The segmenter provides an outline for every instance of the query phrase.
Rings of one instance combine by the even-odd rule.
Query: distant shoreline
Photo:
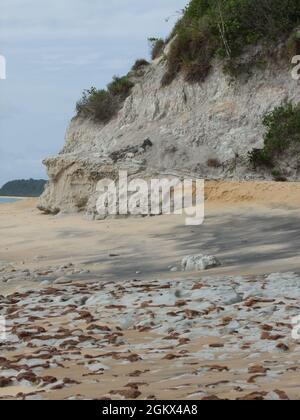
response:
[[[0,196],[0,206],[4,205],[15,204],[16,204],[22,201],[27,200],[27,198],[25,197],[18,197],[4,196]]]
[[[26,197],[28,196],[24,197],[23,195],[23,197],[17,196],[6,196],[0,195],[0,200],[1,198],[10,199],[14,199],[18,200],[30,198],[36,198],[34,197],[28,197],[30,196]]]
[[[41,196],[44,190],[47,181],[42,179],[37,180],[31,179],[26,180],[24,179],[18,179],[10,181],[3,185],[0,189],[0,196],[3,197],[26,198],[32,198]]]

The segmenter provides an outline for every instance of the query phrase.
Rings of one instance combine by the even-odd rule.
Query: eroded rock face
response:
[[[90,206],[89,201],[98,180],[105,176],[118,172],[120,166],[128,168],[130,172],[142,175],[146,171],[190,171],[195,172],[201,177],[218,179],[227,178],[244,179],[263,178],[264,174],[257,175],[247,164],[247,155],[250,150],[262,147],[264,129],[262,125],[262,116],[287,100],[300,102],[300,92],[298,82],[292,79],[290,67],[286,61],[272,61],[263,69],[257,68],[234,81],[222,71],[222,64],[216,62],[210,75],[203,84],[190,85],[178,77],[169,87],[161,88],[161,80],[165,70],[164,60],[157,59],[136,79],[136,84],[117,117],[104,126],[78,117],[73,119],[67,131],[64,148],[58,156],[45,160],[50,182],[40,202],[41,209],[51,212],[87,210]],[[298,175],[298,165],[289,167],[289,176],[295,179]]]

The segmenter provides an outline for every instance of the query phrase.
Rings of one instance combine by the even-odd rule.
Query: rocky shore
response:
[[[300,398],[298,383],[299,371],[300,342],[292,339],[292,319],[300,315],[300,277],[293,273],[234,277],[228,276],[214,277],[198,276],[192,279],[165,280],[118,282],[113,283],[57,281],[53,284],[23,289],[0,299],[0,315],[6,318],[7,340],[1,343],[0,397],[22,399],[209,399],[267,399],[282,400]]]
[[[181,216],[102,221],[83,220],[82,215],[42,215],[36,208],[36,201],[31,199],[0,206],[0,215],[2,234],[0,260],[0,326],[5,320],[6,336],[0,343],[0,399],[232,399],[299,399],[299,348],[297,321],[300,314],[300,261],[297,251],[299,245],[298,184],[265,183],[261,184],[217,183],[207,188],[206,215],[204,225],[197,227],[186,227]],[[270,198],[268,207],[262,205],[266,197]],[[205,266],[211,270],[196,272]]]

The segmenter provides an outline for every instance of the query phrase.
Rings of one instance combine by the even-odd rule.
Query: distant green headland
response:
[[[0,196],[19,197],[39,197],[44,190],[45,185],[48,181],[40,179],[41,180],[28,179],[30,180],[14,180],[7,183],[0,189]]]

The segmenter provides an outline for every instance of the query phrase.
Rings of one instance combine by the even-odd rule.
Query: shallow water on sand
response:
[[[12,203],[17,201],[19,199],[12,197],[0,197],[0,204],[7,203]]]

